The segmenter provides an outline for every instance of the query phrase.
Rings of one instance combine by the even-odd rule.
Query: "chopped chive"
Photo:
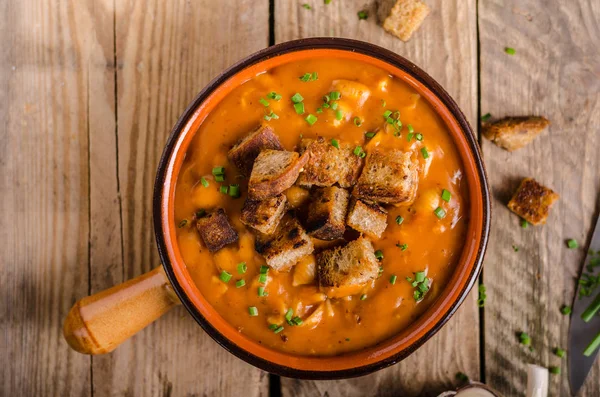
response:
[[[455,378],[460,382],[467,382],[469,381],[469,377],[465,374],[462,372],[458,372],[457,374],[456,372]]]
[[[530,337],[527,333],[523,332],[522,332],[518,334],[518,335],[520,343],[525,346],[530,346],[531,344],[531,339]]]
[[[337,139],[332,139],[331,141],[331,145],[336,148],[339,149],[339,143]]]
[[[272,111],[269,114],[264,116],[264,119],[268,121],[272,120],[270,119],[275,119],[275,120],[279,119],[279,116]]]
[[[421,291],[417,290],[414,290],[413,295],[414,300],[418,302],[422,300],[424,295]]]
[[[265,287],[261,286],[259,286],[257,290],[257,295],[260,297],[264,297],[268,295],[266,292]]]
[[[444,189],[443,188],[441,196],[442,200],[447,201],[445,202],[450,202],[451,198],[451,194],[448,190]]]
[[[529,224],[527,220],[523,219],[522,220],[521,218],[520,223],[521,228],[525,228],[524,229],[528,227],[528,223]]]
[[[426,275],[425,271],[421,271],[414,273],[415,275],[415,281],[419,282],[423,282],[425,280],[426,276]]]
[[[256,307],[252,306],[251,305],[248,309],[250,316],[258,316],[258,309]]]
[[[589,357],[593,354],[596,349],[600,346],[600,332],[599,332],[590,343],[586,348],[583,353],[584,356]]]
[[[180,228],[184,227],[187,223],[188,222],[187,219],[184,219],[179,223],[178,227]]]
[[[420,133],[416,133],[415,135],[415,139],[418,141],[422,141],[423,139],[423,135]]]
[[[585,322],[589,322],[596,314],[600,309],[600,293],[598,293],[598,294],[592,302],[584,311],[581,315],[581,317]]]
[[[383,113],[383,117],[387,120],[391,116],[392,112],[391,110],[387,110]]]
[[[402,244],[398,243],[395,245],[401,249],[401,251],[405,251],[408,247],[408,244]]]
[[[361,158],[365,158],[366,156],[366,151],[365,153],[364,151],[360,153],[359,157]]]
[[[208,187],[209,186],[209,182],[207,181],[205,177],[201,177],[201,183],[204,187]]]
[[[303,5],[302,3],[302,7],[308,10],[311,10],[312,9],[310,5],[308,3],[304,3]]]
[[[318,80],[318,73],[316,72],[312,72],[311,77],[312,81],[314,81]]]
[[[316,113],[320,113],[319,114],[323,112],[323,110],[320,106],[318,109],[317,107]]]
[[[336,120],[342,120],[343,116],[343,112],[340,110],[336,110],[335,115]]]
[[[247,270],[247,267],[246,262],[242,262],[237,265],[237,270],[239,274],[245,274]]]
[[[293,314],[293,309],[289,308],[286,312],[284,316],[286,320],[286,321],[290,322],[292,318]]]
[[[361,121],[360,117],[354,117],[353,121],[356,126],[359,127],[362,125],[362,119]]]
[[[409,143],[412,139],[414,135],[414,133],[410,133],[408,134],[407,135],[407,140]]]
[[[512,249],[513,247],[514,252],[518,252],[519,251],[519,247],[515,245],[512,245]]]
[[[300,81],[307,82],[311,80],[311,73],[306,73],[298,79],[302,80]]]
[[[339,100],[341,97],[341,93],[337,91],[333,91],[329,93],[329,95],[331,100]]]
[[[291,101],[294,103],[298,103],[302,102],[304,98],[299,93],[295,93],[291,98]]]
[[[484,284],[480,284],[478,288],[478,299],[477,304],[478,302],[478,307],[484,307],[486,298],[487,298],[486,292],[486,288]]]
[[[357,13],[357,15],[359,20],[366,20],[368,17],[368,11],[364,10],[362,10]]]
[[[225,176],[222,174],[218,174],[220,175],[215,175],[214,177],[216,182],[224,182],[225,180]]]
[[[197,211],[195,215],[197,219],[198,218],[201,218],[205,216],[206,215],[206,211],[203,209],[201,209]]]
[[[297,114],[301,115],[304,114],[305,111],[304,104],[303,102],[298,102],[293,105],[295,110]]]
[[[235,198],[239,198],[241,194],[240,193],[240,189],[238,184],[233,184],[229,186],[229,191],[228,193],[231,197]]]
[[[282,326],[280,326],[276,328],[273,332],[276,334],[277,334],[284,330],[284,327]]]
[[[395,220],[398,225],[401,225],[403,223],[404,219],[401,215],[397,216]]]
[[[224,175],[225,171],[225,167],[221,166],[216,166],[212,169],[212,173],[214,176],[219,175]]]
[[[292,318],[292,320],[291,320],[293,324],[297,326],[302,325],[303,321],[300,317],[296,316],[297,317]]]
[[[396,275],[392,275],[389,280],[389,281],[393,286],[396,283],[397,277]]]
[[[262,274],[267,274],[269,270],[269,267],[264,265],[262,265],[259,270],[259,273]]]
[[[376,250],[374,254],[377,260],[381,261],[384,257],[382,250]]]
[[[268,94],[267,95],[268,98],[278,101],[282,99],[282,95],[279,94],[273,91]]]
[[[424,159],[426,159],[430,157],[429,153],[426,147],[422,147],[424,148],[421,148],[421,152]]]
[[[384,271],[383,266],[379,266],[378,275],[377,277],[379,278],[383,273]]]
[[[364,300],[363,301],[367,299],[367,295],[366,294],[362,294],[360,297],[360,300]]]
[[[271,330],[274,330],[278,328],[279,326],[276,324],[269,324],[268,328]]]
[[[557,348],[554,348],[553,352],[557,357],[562,358],[565,356],[566,351],[563,349],[559,347],[555,347]]]
[[[219,277],[223,282],[228,283],[232,277],[232,274],[224,270],[223,270],[220,275]]]
[[[366,133],[365,134],[366,138],[370,139],[374,137],[377,134],[374,132],[368,132]]]
[[[260,274],[258,279],[259,283],[263,284],[267,284],[266,283],[268,279],[268,276],[265,274]]]
[[[332,110],[337,110],[338,107],[338,103],[336,102],[332,102],[331,101],[330,106]]]
[[[567,244],[568,248],[573,249],[575,249],[579,247],[578,242],[574,239],[569,239],[567,242]]]
[[[331,107],[332,106],[328,103],[325,103],[321,106],[326,109],[327,109]]]
[[[514,55],[516,53],[515,49],[510,47],[506,47],[505,50],[506,53],[510,55]]]
[[[561,371],[560,367],[554,366],[550,366],[548,369],[551,374],[555,374],[557,375],[561,373]]]
[[[259,101],[263,106],[267,107],[269,106],[269,102],[265,99],[264,98],[260,98]]]
[[[245,280],[243,279],[241,279],[237,281],[235,285],[236,285],[236,288],[240,288],[244,286],[245,286]]]
[[[446,211],[442,208],[441,207],[437,207],[434,211],[434,213],[439,219],[443,219],[446,215]]]
[[[313,125],[317,121],[317,117],[312,114],[309,114],[305,119],[309,125]]]
[[[414,133],[414,129],[412,125],[410,123],[409,125],[408,123],[407,128],[409,132],[410,133]]]
[[[360,146],[356,146],[353,152],[355,155],[360,156],[363,151],[362,147]]]
[[[219,189],[221,193],[226,194],[228,194],[229,187],[224,185],[221,185]]]
[[[491,114],[489,113],[487,113],[481,117],[481,121],[485,122],[489,120],[491,118]]]
[[[568,315],[571,314],[572,310],[572,308],[570,306],[564,305],[560,308],[560,312],[564,315]]]
[[[331,98],[329,94],[325,94],[327,95],[324,95],[322,99],[323,99],[323,102],[328,103],[331,99]]]

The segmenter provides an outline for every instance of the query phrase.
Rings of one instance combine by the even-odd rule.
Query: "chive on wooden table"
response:
[[[551,376],[551,396],[568,395],[566,362],[550,352],[554,346],[566,346],[568,318],[559,314],[560,305],[570,302],[584,250],[566,250],[565,239],[574,238],[586,246],[600,188],[600,2],[592,0],[505,0],[427,0],[433,11],[407,44],[385,33],[375,22],[374,4],[360,0],[307,0],[173,1],[91,0],[71,1],[25,0],[3,3],[0,9],[3,45],[0,51],[0,179],[2,270],[0,278],[3,344],[0,395],[13,396],[213,396],[376,396],[432,396],[455,385],[458,371],[488,383],[508,396],[520,396],[525,389],[525,364],[561,365],[563,374]],[[477,308],[475,290],[442,331],[406,361],[373,375],[345,381],[301,381],[274,377],[249,366],[217,346],[180,307],[108,355],[91,358],[71,351],[61,337],[61,323],[75,299],[148,271],[158,263],[151,224],[151,201],[154,172],[168,132],[188,102],[212,77],[240,58],[273,43],[309,36],[342,36],[368,41],[393,50],[415,62],[441,83],[459,103],[473,126],[488,111],[492,116],[541,114],[553,121],[550,129],[529,146],[511,155],[486,141],[481,142],[495,199],[492,233],[482,278],[488,290],[485,308]],[[546,226],[524,229],[505,206],[520,177],[532,176],[561,194]],[[600,361],[596,363],[580,396],[600,396]],[[533,352],[521,346],[514,334],[525,330],[532,338]],[[358,20],[357,11],[369,10],[368,20]],[[515,55],[505,54],[505,47],[515,48]]]

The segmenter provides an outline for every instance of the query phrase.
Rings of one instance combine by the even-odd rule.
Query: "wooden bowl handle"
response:
[[[65,320],[63,330],[64,336],[69,345],[75,350],[82,353],[96,355],[110,352],[127,339],[157,319],[174,306],[180,303],[164,271],[163,266],[159,266],[151,271],[136,278],[82,299],[76,302],[69,312]]]

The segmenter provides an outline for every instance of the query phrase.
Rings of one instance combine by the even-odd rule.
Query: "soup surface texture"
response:
[[[398,333],[413,322],[430,306],[446,285],[461,254],[467,227],[468,191],[460,158],[446,127],[427,101],[422,98],[405,82],[374,66],[347,59],[315,58],[285,64],[263,72],[236,88],[221,101],[202,123],[189,148],[177,182],[175,197],[175,216],[179,249],[190,272],[201,293],[227,322],[251,339],[274,349],[299,355],[327,356],[358,350],[375,344]],[[301,138],[322,138],[333,145],[351,143],[359,157],[377,148],[383,152],[395,149],[410,153],[418,171],[418,186],[414,199],[402,205],[383,205],[387,211],[387,226],[381,238],[370,238],[380,266],[378,277],[361,286],[320,288],[315,271],[315,254],[305,257],[285,271],[268,270],[266,282],[261,282],[260,269],[267,262],[255,249],[255,231],[240,222],[240,213],[248,194],[247,180],[228,159],[228,150],[261,123],[271,126],[286,151],[298,151]],[[195,225],[197,216],[222,207],[239,236],[238,241],[212,253],[207,249]],[[289,208],[299,207],[315,193],[295,186],[286,191]],[[313,240],[316,254],[341,242]],[[221,186],[239,185],[240,198],[225,193]],[[339,100],[329,99],[329,107],[324,106],[324,94],[341,92]],[[301,94],[303,108],[295,107],[292,98],[297,93]],[[214,178],[214,167],[224,167],[224,177]],[[357,238],[358,233],[346,232],[346,239]],[[223,270],[233,277],[225,282],[222,278]]]

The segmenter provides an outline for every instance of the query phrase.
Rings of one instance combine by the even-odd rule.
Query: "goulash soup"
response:
[[[274,349],[299,355],[335,355],[368,347],[395,335],[413,322],[430,306],[445,287],[461,253],[467,228],[467,186],[460,158],[446,127],[428,103],[407,84],[374,66],[347,59],[316,58],[288,63],[260,73],[229,93],[206,118],[194,136],[177,182],[174,207],[178,242],[184,261],[202,294],[225,320],[248,337]]]

